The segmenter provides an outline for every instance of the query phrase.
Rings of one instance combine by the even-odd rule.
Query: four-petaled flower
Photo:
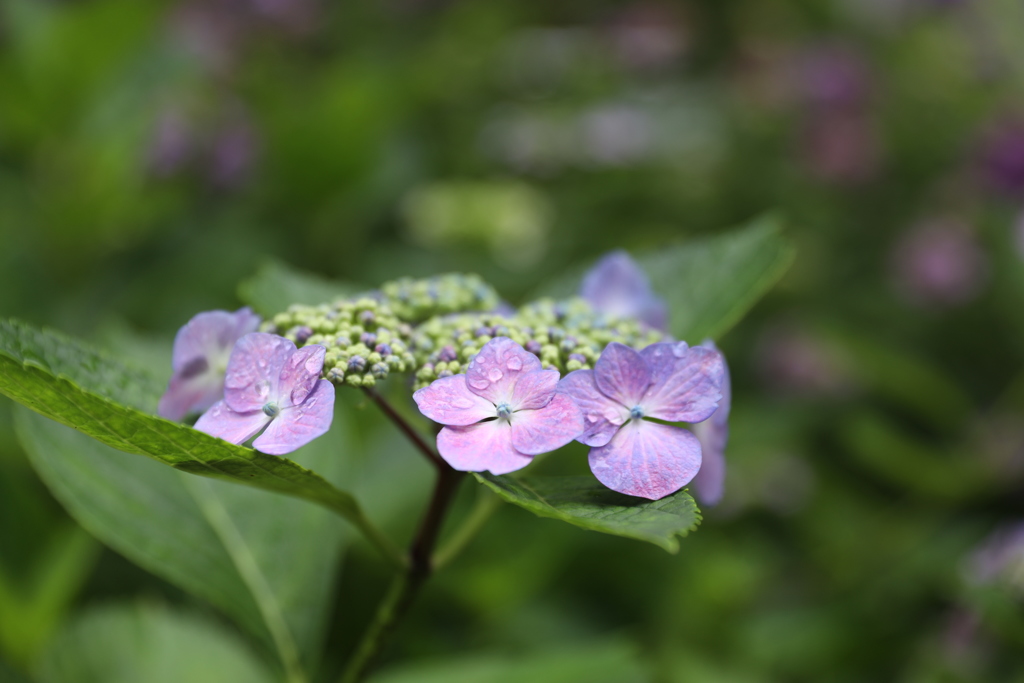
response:
[[[253,444],[256,449],[267,454],[279,455],[291,452],[326,432],[331,425],[335,398],[333,384],[320,378],[326,350],[323,346],[311,345],[298,349],[290,340],[272,334],[249,333],[238,341],[227,365],[224,397],[201,416],[195,425],[195,429],[237,444],[244,443],[266,428]]]
[[[724,454],[729,434],[728,419],[731,406],[731,386],[728,365],[723,357],[723,375],[721,387],[722,396],[714,413],[707,419],[693,426],[693,431],[701,443],[702,463],[699,471],[692,481],[695,497],[704,505],[715,505],[721,500],[724,490],[726,464]],[[700,346],[718,352],[717,348],[712,341],[706,340]]]
[[[161,416],[174,421],[180,420],[188,414],[202,412],[222,398],[224,391],[224,378],[229,358],[236,342],[246,334],[256,331],[262,319],[247,307],[233,313],[219,310],[199,313],[177,332],[173,347],[172,366],[173,372],[167,390],[160,400],[157,413]]]
[[[684,428],[644,420],[649,417],[670,422],[700,423],[714,413],[720,400],[724,369],[721,353],[707,348],[687,346],[685,342],[652,344],[641,351],[613,342],[606,347],[592,370],[577,370],[567,375],[559,386],[572,397],[584,412],[586,427],[577,440],[592,447],[588,457],[591,470],[602,483],[618,492],[657,500],[680,489],[694,478],[701,466],[701,446],[698,438]]]
[[[578,437],[583,430],[584,422],[580,409],[570,397],[558,390],[559,372],[553,369],[544,370],[538,358],[507,337],[496,337],[487,343],[470,363],[466,373],[442,378],[415,393],[413,397],[422,414],[443,426],[437,438],[438,453],[455,469],[465,471],[489,471],[495,474],[504,474],[526,467],[534,456],[560,448]]]
[[[648,277],[625,251],[617,250],[604,255],[586,274],[581,285],[580,294],[595,310],[617,318],[622,317],[634,318],[657,330],[667,331],[667,309],[663,300],[652,291]]]

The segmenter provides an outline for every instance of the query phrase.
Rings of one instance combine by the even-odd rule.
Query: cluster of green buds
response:
[[[262,329],[291,339],[297,346],[316,343],[327,348],[323,376],[338,385],[372,386],[392,373],[414,373],[414,389],[425,387],[436,379],[465,372],[471,359],[494,337],[509,337],[539,358],[545,368],[556,368],[562,373],[591,368],[607,344],[616,341],[638,349],[666,338],[664,334],[630,318],[610,318],[579,298],[557,301],[545,298],[517,309],[495,312],[501,302],[494,290],[475,275],[449,274],[421,280],[403,279],[384,284],[379,291],[316,306],[294,305],[265,323]]]

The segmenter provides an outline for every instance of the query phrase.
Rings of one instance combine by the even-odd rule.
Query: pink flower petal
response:
[[[685,429],[642,420],[632,420],[621,428],[606,446],[590,449],[589,460],[591,470],[603,484],[614,490],[625,494],[657,500],[677,491],[693,479],[701,465],[701,449],[699,440]]]
[[[646,415],[673,422],[699,422],[708,418],[715,410],[721,397],[721,387],[724,374],[724,366],[721,354],[716,350],[700,347],[688,348],[685,342],[651,344],[640,353],[652,370],[653,381],[641,403]]]
[[[514,411],[527,410],[534,410],[542,408],[550,402],[554,395],[559,381],[560,375],[556,369],[549,369],[523,373],[518,379],[515,385],[510,406]]]
[[[238,412],[261,410],[267,402],[280,402],[279,383],[281,372],[290,356],[297,350],[291,341],[273,334],[259,333],[250,333],[238,340],[229,360],[225,382],[225,400],[229,407]]]
[[[191,319],[179,330],[175,338],[172,359],[172,368],[175,373],[179,373],[197,358],[206,358],[213,366],[216,359],[210,356],[222,356],[225,364],[236,341],[246,334],[257,330],[260,322],[260,318],[247,307],[232,313],[220,310],[199,313]],[[222,373],[224,368],[211,368],[218,373]]]
[[[437,436],[438,453],[454,468],[461,471],[489,471],[497,475],[504,474],[521,469],[532,461],[532,456],[517,452],[512,444],[512,433],[511,426],[506,420],[495,420],[467,426],[444,427]]]
[[[415,392],[413,398],[422,414],[432,421],[445,425],[460,426],[469,425],[497,415],[495,405],[486,399],[470,391],[466,385],[466,376],[461,374],[435,380],[429,385]]]
[[[511,339],[504,337],[496,337],[486,344],[470,363],[466,373],[467,385],[471,391],[497,405],[504,402],[511,403],[515,385],[521,375],[543,369],[540,360]]]
[[[694,492],[701,504],[714,505],[720,501],[723,494],[726,469],[724,454],[729,434],[728,419],[731,406],[731,389],[728,367],[723,358],[723,378],[721,390],[722,396],[717,409],[710,418],[693,426],[693,432],[701,442],[702,454],[702,466],[692,482]],[[701,346],[717,350],[712,342],[706,342]]]
[[[619,250],[610,253],[601,258],[585,276],[581,284],[580,295],[596,310],[616,318],[623,317],[635,318],[656,329],[667,330],[667,309],[663,300],[652,292],[647,275],[625,251]]]
[[[568,394],[558,393],[545,407],[534,410],[524,410],[513,413],[511,418],[512,434],[512,445],[518,452],[530,455],[537,455],[555,450],[574,440],[583,432],[584,424],[582,412],[573,399]]]
[[[160,399],[157,412],[159,416],[177,422],[190,413],[200,412],[207,409],[223,397],[224,390],[223,377],[204,371],[197,375],[186,377],[175,375],[170,379],[167,391]]]
[[[619,428],[629,417],[629,410],[619,403],[609,398],[598,390],[591,370],[578,370],[568,374],[559,382],[558,390],[570,396],[582,411],[584,418],[584,432],[575,438],[588,446],[605,446]]]
[[[257,434],[272,419],[261,410],[259,411],[241,413],[231,410],[223,400],[216,403],[200,417],[194,426],[197,430],[236,444],[242,444]]]
[[[639,404],[652,380],[651,372],[647,364],[634,349],[613,341],[605,348],[594,367],[594,379],[599,391],[630,409]]]
[[[313,390],[302,404],[282,409],[280,414],[274,419],[264,433],[253,442],[253,446],[261,452],[273,455],[282,455],[293,451],[327,432],[333,420],[335,396],[334,386],[328,380],[318,380]]]
[[[310,345],[299,349],[287,359],[283,367],[279,379],[279,385],[280,407],[301,404],[311,392],[320,377],[326,351],[325,347],[317,345]]]

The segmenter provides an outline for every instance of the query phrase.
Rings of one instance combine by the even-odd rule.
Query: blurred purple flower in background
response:
[[[720,501],[724,492],[724,487],[726,467],[724,454],[729,434],[728,422],[731,406],[731,384],[728,366],[722,354],[722,365],[721,398],[714,413],[707,419],[694,425],[693,430],[701,445],[702,461],[700,468],[692,483],[696,497],[703,505],[715,505]],[[701,343],[702,347],[718,352],[717,348],[711,340]]]
[[[245,335],[256,330],[262,319],[246,306],[233,313],[225,311],[212,311],[199,313],[177,332],[173,348],[172,363],[173,373],[167,390],[160,400],[157,414],[168,419],[177,421],[189,414],[205,410],[222,398],[224,391],[224,378],[232,351],[237,341]]]
[[[796,67],[798,84],[803,101],[810,106],[829,108],[859,108],[865,104],[871,94],[871,81],[868,67],[861,53],[850,46],[833,43],[827,43],[808,48],[799,55]]]
[[[786,321],[773,324],[761,334],[757,344],[755,362],[766,388],[776,393],[807,397],[844,396],[854,388],[854,383],[845,358],[820,335],[798,323]]]
[[[583,430],[583,417],[579,407],[568,395],[558,392],[559,372],[553,369],[544,370],[538,358],[510,339],[497,336],[487,343],[471,361],[466,373],[438,379],[413,395],[420,412],[430,419],[445,426],[437,436],[438,453],[454,468],[463,471],[489,471],[495,474],[504,474],[526,467],[536,455],[555,450],[574,440]]]
[[[685,342],[653,344],[638,352],[627,346],[613,342],[606,347],[592,370],[579,370],[569,373],[562,381],[560,389],[573,397],[585,415],[585,429],[577,440],[592,447],[589,456],[590,469],[605,486],[622,493],[657,500],[678,490],[691,481],[701,467],[701,442],[686,429],[648,421],[645,417],[674,422],[699,423],[714,414],[720,400],[724,366],[721,354],[708,348],[687,346]]]
[[[1018,522],[1000,528],[993,532],[969,557],[964,568],[966,579],[973,584],[980,585],[998,582],[1024,595],[1024,522]]]
[[[994,190],[1009,196],[1020,197],[1024,194],[1024,119],[1017,117],[1004,117],[990,125],[983,134],[978,153],[983,179]]]
[[[259,149],[259,140],[257,131],[245,116],[235,116],[218,131],[212,141],[208,174],[211,182],[218,187],[229,189],[240,187],[249,179],[254,168]]]
[[[166,177],[177,173],[188,163],[195,151],[196,137],[192,125],[185,113],[176,108],[169,108],[159,113],[156,121],[152,139],[149,146],[147,167],[152,174],[158,177]]]
[[[612,317],[632,317],[658,330],[668,330],[667,308],[663,300],[652,291],[647,275],[625,251],[617,250],[604,255],[585,275],[581,284],[580,295],[597,311]]]
[[[281,455],[295,450],[325,433],[332,423],[335,396],[333,384],[320,378],[326,349],[316,344],[299,349],[289,340],[276,335],[254,332],[240,338],[231,354],[226,373],[224,397],[199,418],[194,428],[236,444],[244,443],[266,428],[253,444],[256,449],[267,454]]]
[[[911,304],[928,307],[948,307],[968,303],[979,294],[986,282],[988,273],[988,258],[970,225],[956,218],[934,218],[918,224],[902,236],[893,247],[890,259],[890,266],[894,287]]]
[[[625,6],[615,17],[608,27],[608,33],[614,54],[625,67],[639,71],[656,70],[674,65],[686,52],[688,44],[685,26],[676,5],[659,2],[638,2]]]

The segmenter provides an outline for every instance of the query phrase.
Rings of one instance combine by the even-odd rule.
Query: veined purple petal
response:
[[[467,426],[444,427],[438,435],[437,440],[438,452],[454,469],[462,471],[488,471],[497,475],[509,473],[523,468],[532,461],[532,456],[519,452],[513,447],[511,426],[506,420],[495,420]]]
[[[157,414],[172,421],[178,421],[190,413],[204,411],[223,397],[223,376],[216,376],[210,372],[205,371],[198,375],[185,378],[180,375],[175,375],[170,379],[167,390],[159,401]]]
[[[298,405],[302,403],[317,384],[323,365],[326,351],[325,347],[318,345],[310,345],[299,349],[287,359],[283,367],[279,379],[279,393],[282,408],[291,405]]]
[[[596,310],[615,317],[630,317],[635,318],[656,329],[667,331],[667,309],[663,300],[652,291],[648,277],[625,251],[617,250],[606,255],[585,275],[579,294]]]
[[[565,393],[557,393],[545,407],[534,410],[523,410],[514,413],[511,418],[512,436],[512,445],[518,452],[530,455],[537,455],[555,450],[567,444],[580,436],[584,427],[582,412],[573,399]]]
[[[522,374],[543,369],[540,360],[511,339],[504,337],[496,337],[486,344],[469,364],[466,374],[467,387],[473,392],[497,405],[501,403],[511,403],[516,382]]]
[[[694,492],[699,501],[705,505],[715,505],[720,501],[723,494],[726,468],[724,453],[728,440],[729,432],[728,419],[731,407],[731,391],[729,371],[723,355],[723,376],[721,390],[722,396],[717,409],[708,419],[693,426],[693,431],[701,443],[702,455],[702,465],[692,482]],[[706,341],[701,346],[718,351],[712,341]]]
[[[328,380],[319,380],[304,402],[299,405],[282,409],[280,414],[274,419],[264,433],[253,442],[253,446],[261,452],[273,455],[282,455],[293,451],[327,432],[332,423],[335,398],[334,386]]]
[[[542,408],[548,404],[554,396],[560,377],[559,373],[555,368],[524,373],[519,377],[515,385],[510,406],[514,411],[535,410]]]
[[[215,437],[237,444],[246,442],[262,430],[272,420],[262,410],[242,413],[234,411],[222,400],[217,402],[198,419],[193,428]]]
[[[458,426],[469,425],[497,415],[496,406],[486,399],[470,391],[466,384],[466,376],[461,374],[437,379],[427,386],[415,392],[413,398],[422,414],[432,421],[445,425]]]
[[[677,491],[691,481],[701,466],[701,449],[699,440],[685,429],[642,420],[632,420],[621,428],[606,446],[590,449],[589,458],[590,469],[603,484],[620,493],[657,500]]]
[[[641,404],[647,416],[674,422],[699,422],[708,418],[715,410],[721,397],[721,387],[725,368],[719,351],[701,347],[688,348],[685,342],[657,343],[644,348],[640,355],[650,367],[653,380],[642,400]]]
[[[634,349],[617,342],[612,342],[604,350],[594,366],[593,375],[597,388],[604,394],[625,406],[627,410],[639,404],[652,381],[651,371],[644,359]]]
[[[250,333],[238,340],[229,360],[225,382],[225,402],[236,412],[260,411],[267,402],[280,402],[279,385],[281,373],[287,361],[296,350],[295,345],[289,340],[276,335],[263,333]]]
[[[594,381],[592,370],[577,370],[568,374],[559,382],[558,390],[569,395],[580,408],[584,419],[584,430],[576,439],[589,446],[605,446],[619,428],[629,417],[629,409],[599,391]]]

